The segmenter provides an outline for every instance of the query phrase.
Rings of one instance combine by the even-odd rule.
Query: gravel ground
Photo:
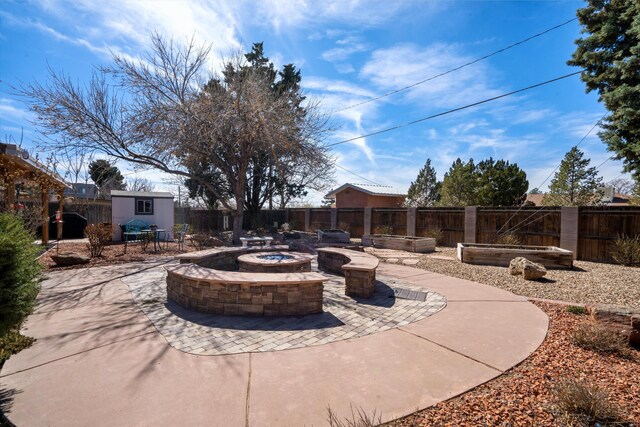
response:
[[[574,270],[548,270],[547,275],[541,281],[526,281],[519,276],[509,275],[507,267],[481,266],[461,263],[455,257],[455,248],[438,248],[436,252],[420,256],[416,267],[446,275],[470,280],[494,286],[523,296],[587,304],[601,303],[640,308],[640,268],[620,266],[620,265],[579,261],[574,261]]]
[[[640,387],[637,376],[640,369],[640,352],[634,351],[629,359],[613,355],[604,355],[578,347],[571,342],[571,335],[579,323],[588,321],[585,315],[570,314],[562,306],[544,303],[535,303],[551,318],[547,338],[532,356],[506,374],[456,398],[441,403],[388,424],[395,427],[418,426],[555,426],[564,425],[556,413],[553,401],[552,390],[558,380],[566,378],[578,378],[582,381],[601,387],[609,394],[609,403],[617,407],[627,425],[640,426],[640,406],[638,402]]]

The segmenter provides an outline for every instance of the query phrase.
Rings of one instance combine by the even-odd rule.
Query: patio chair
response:
[[[185,238],[188,232],[189,226],[188,224],[179,224],[175,225],[174,238],[178,245],[178,249],[180,250],[184,250],[184,244]]]

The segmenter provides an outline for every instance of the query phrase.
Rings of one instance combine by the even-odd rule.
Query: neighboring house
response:
[[[392,190],[392,187],[366,184],[355,184],[347,183],[325,195],[325,199],[329,199],[334,200],[333,207],[340,208],[362,208],[366,207],[387,208],[399,207],[403,206],[407,195]]]
[[[99,192],[98,188],[95,184],[91,183],[71,183],[72,188],[64,191],[64,197],[71,197],[75,199],[95,199],[99,197]]]
[[[629,203],[632,196],[618,193],[614,193],[606,187],[604,190],[604,196],[602,199],[602,205],[607,206],[629,206]],[[536,206],[543,206],[543,199],[545,195],[541,193],[539,194],[527,194],[526,201],[529,204]]]
[[[111,190],[113,240],[117,241],[121,240],[121,232],[120,225],[135,219],[140,220],[149,225],[153,224],[157,225],[159,229],[165,229],[169,238],[173,234],[174,220],[174,196],[168,192],[134,192],[118,190]]]

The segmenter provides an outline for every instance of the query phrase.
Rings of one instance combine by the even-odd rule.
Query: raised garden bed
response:
[[[435,238],[404,236],[375,234],[368,237],[368,239],[374,247],[379,248],[401,250],[410,252],[425,253],[435,251],[436,243]]]
[[[480,265],[508,266],[511,260],[517,257],[524,257],[531,261],[544,265],[547,268],[573,268],[573,252],[553,246],[536,246],[514,245],[488,244],[464,243],[458,243],[457,248],[456,255],[459,260],[464,263]]]
[[[351,243],[350,238],[350,233],[340,230],[330,229],[332,230],[317,230],[317,238],[320,243]]]

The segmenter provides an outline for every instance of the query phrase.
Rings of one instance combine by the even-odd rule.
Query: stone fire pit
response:
[[[246,254],[238,257],[239,268],[241,272],[287,273],[298,272],[307,272],[311,271],[311,263],[313,256],[306,254],[294,252],[259,252],[257,253]]]

